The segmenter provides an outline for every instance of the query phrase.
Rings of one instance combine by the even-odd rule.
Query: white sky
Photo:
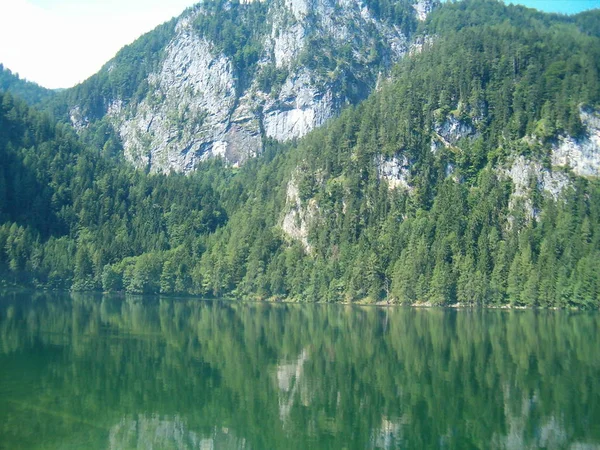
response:
[[[70,87],[84,80],[95,73],[125,45],[132,42],[141,35],[182,12],[186,8],[200,0],[0,0],[0,63],[24,78],[49,88],[63,88]],[[571,12],[600,6],[600,0],[506,0],[549,11]]]
[[[64,88],[73,86],[95,73],[125,45],[132,42],[141,35],[182,12],[185,8],[194,4],[196,0],[0,0],[0,63],[21,77],[49,88]]]

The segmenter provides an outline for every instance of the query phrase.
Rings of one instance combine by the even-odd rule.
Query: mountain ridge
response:
[[[599,173],[600,45],[592,30],[600,16],[594,13],[572,18],[548,15],[494,1],[476,0],[441,5],[420,27],[423,38],[365,101],[345,107],[339,116],[294,142],[265,141],[265,151],[236,168],[219,158],[201,161],[194,172],[165,174],[131,168],[101,145],[108,131],[91,123],[76,136],[69,125],[55,125],[49,118],[3,94],[0,143],[11,164],[0,172],[0,271],[4,280],[48,286],[136,293],[187,294],[278,300],[346,302],[362,301],[413,304],[598,308],[600,296],[600,190]],[[27,201],[49,210],[42,216],[28,215]]]
[[[408,35],[416,28],[417,16],[423,18],[433,7],[434,1],[365,2],[320,0],[316,1],[300,0],[239,3],[219,0],[200,4],[187,10],[178,18],[163,25],[122,51],[97,74],[65,95],[70,121],[78,130],[102,118],[111,125],[122,142],[126,158],[135,165],[155,171],[191,171],[199,161],[212,156],[224,157],[230,164],[237,165],[261,152],[265,137],[283,141],[300,137],[339,113],[342,107],[364,99],[374,87],[381,73],[386,71],[408,51]],[[142,61],[132,83],[121,61]],[[378,5],[374,12],[369,9],[369,3]]]
[[[48,89],[41,86],[36,83],[20,78],[19,74],[14,73],[0,62],[0,92],[10,92],[18,96],[31,105],[38,105],[50,99],[58,91]]]

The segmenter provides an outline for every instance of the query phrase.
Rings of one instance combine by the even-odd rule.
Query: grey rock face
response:
[[[160,72],[151,75],[148,80],[151,94],[133,110],[123,114],[122,108],[109,108],[109,114],[117,125],[124,145],[126,157],[137,166],[148,167],[155,171],[190,171],[197,162],[210,156],[219,156],[232,163],[239,163],[256,154],[257,148],[261,142],[258,123],[255,117],[236,96],[236,84],[231,63],[225,56],[215,54],[211,43],[197,36],[186,22],[182,22],[175,37],[167,49]]]
[[[406,156],[395,156],[390,159],[386,159],[380,154],[375,161],[377,169],[378,177],[387,181],[389,190],[399,188],[408,191],[412,191],[412,187],[409,185],[410,169],[410,163]]]
[[[75,130],[80,131],[88,126],[89,122],[88,118],[82,114],[80,107],[76,106],[71,108],[69,112],[69,118],[71,123]]]
[[[570,168],[576,174],[582,176],[591,176],[596,177],[600,176],[600,114],[595,111],[590,111],[580,110],[580,119],[586,128],[586,134],[582,139],[578,139],[568,136],[560,136],[558,145],[555,145],[552,151],[552,164],[556,166],[565,166]]]
[[[343,106],[365,97],[374,88],[379,74],[408,53],[409,39],[396,26],[378,19],[360,0],[272,0],[267,3],[267,28],[262,37],[262,48],[259,60],[242,82],[230,57],[218,51],[218,45],[203,37],[193,23],[200,14],[206,14],[201,5],[187,11],[178,19],[173,38],[165,48],[157,69],[147,77],[148,93],[141,101],[133,102],[126,98],[107,99],[106,114],[120,134],[127,159],[137,166],[160,172],[193,170],[198,162],[213,157],[222,157],[230,165],[237,165],[262,152],[263,137],[284,141],[303,136],[337,114]],[[265,89],[259,78],[274,69],[283,76],[276,88]],[[433,1],[421,0],[414,4],[415,16],[421,19],[432,9]],[[315,53],[337,63],[326,69],[310,59]],[[71,114],[74,125],[85,126],[83,115],[75,105]],[[237,8],[252,7],[245,2]]]
[[[300,199],[298,186],[295,175],[292,178],[288,183],[286,197],[286,212],[281,223],[281,228],[284,234],[293,240],[299,241],[307,252],[310,252],[312,248],[308,241],[309,228],[313,225],[318,213],[318,207],[315,200],[311,199],[306,205],[303,205]]]
[[[419,0],[413,4],[413,7],[417,13],[417,17],[420,21],[424,21],[427,17],[429,13],[433,10],[434,4],[433,0]]]
[[[597,111],[580,110],[581,119],[587,131],[583,138],[578,139],[568,136],[561,136],[558,143],[551,150],[552,169],[546,168],[538,161],[526,159],[523,155],[515,158],[510,168],[504,171],[504,175],[512,180],[514,187],[509,206],[513,207],[519,199],[522,201],[530,218],[537,218],[537,212],[533,209],[532,194],[532,186],[536,187],[555,200],[559,200],[563,192],[572,185],[571,179],[558,167],[565,167],[578,176],[596,177],[600,176],[600,116]]]
[[[435,125],[431,145],[431,152],[436,153],[440,148],[453,146],[457,144],[459,140],[467,137],[474,138],[479,137],[473,126],[460,120],[453,116],[449,116],[443,123]]]
[[[316,127],[322,124],[334,114],[334,102],[333,93],[329,90],[319,91],[311,82],[308,70],[304,70],[295,77],[288,78],[277,99],[268,100],[265,106],[263,121],[265,133],[268,137],[283,141],[303,136]]]
[[[540,162],[526,158],[523,156],[516,156],[505,167],[495,167],[494,170],[500,179],[510,179],[513,185],[513,189],[508,204],[508,213],[506,224],[507,230],[513,227],[515,219],[514,212],[521,207],[524,212],[526,221],[538,220],[540,212],[534,205],[533,199],[535,190],[539,190],[545,195],[552,197],[555,200],[559,200],[563,191],[571,185],[568,176],[561,172],[547,169]]]
[[[532,197],[532,188],[535,187],[551,197],[555,200],[559,199],[564,190],[568,188],[571,184],[568,176],[561,172],[544,168],[540,162],[529,160],[522,156],[518,156],[513,162],[510,168],[506,170],[505,175],[512,180],[514,187],[509,204],[509,209],[512,209],[518,199],[522,199],[529,217],[536,218],[537,214],[533,206]]]

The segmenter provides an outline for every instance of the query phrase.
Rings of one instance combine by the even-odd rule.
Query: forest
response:
[[[599,308],[600,304],[600,182],[596,178],[579,176],[569,169],[552,167],[551,150],[564,135],[583,140],[588,132],[581,116],[600,112],[600,10],[570,16],[553,15],[489,0],[470,0],[442,5],[421,24],[408,23],[426,43],[395,66],[388,80],[364,102],[347,108],[339,117],[295,143],[266,142],[264,153],[237,169],[216,160],[201,163],[192,174],[153,174],[132,168],[122,159],[118,137],[105,121],[78,133],[59,116],[65,105],[6,88],[0,90],[0,284],[55,289],[118,291],[139,294],[189,295],[312,302],[379,302],[413,304]],[[538,179],[530,178],[526,196],[515,196],[515,184],[505,174],[517,158],[537,163],[545,170],[559,172],[568,183],[558,196],[549,195]],[[393,187],[381,174],[380,161],[404,161],[406,187]],[[120,88],[133,96],[143,94],[143,77],[157,61],[147,58],[134,79],[124,78]],[[440,144],[439,131],[446,123],[459,123],[472,132],[454,142]],[[307,228],[305,241],[289,235],[282,224],[292,209]],[[147,39],[122,53],[134,62],[151,52],[153,42]],[[253,65],[252,40],[248,51],[234,55],[242,71]],[[405,17],[380,1],[381,14]],[[166,39],[174,23],[167,23],[156,39]],[[234,52],[227,40],[223,51]]]

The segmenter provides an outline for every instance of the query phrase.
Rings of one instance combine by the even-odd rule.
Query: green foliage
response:
[[[278,68],[273,64],[263,66],[257,77],[257,81],[259,89],[264,92],[270,94],[277,95],[289,74],[288,68]]]
[[[216,174],[224,172],[218,163],[207,164],[202,174],[186,177],[182,175],[146,175],[104,156],[93,147],[84,147],[70,127],[52,124],[47,115],[36,112],[9,94],[0,94],[0,153],[3,163],[0,169],[3,193],[0,205],[1,235],[0,271],[8,277],[44,283],[56,287],[70,284],[77,290],[124,288],[132,292],[157,292],[165,252],[173,249],[186,248],[186,254],[193,254],[203,247],[203,236],[213,232],[227,221],[227,214],[214,191]],[[156,252],[155,258],[143,258],[133,261],[133,277],[125,283],[122,272],[110,266],[130,257]],[[177,259],[178,281],[187,287],[178,290],[183,293],[191,284],[187,279],[185,261],[181,252],[174,251],[168,254]]]
[[[600,430],[595,425],[600,414],[598,314],[533,311],[441,311],[412,308],[379,308],[247,303],[105,295],[30,293],[0,297],[1,380],[6,392],[0,399],[0,433],[6,448],[65,447],[112,448],[203,448],[197,442],[213,442],[216,448],[288,449],[463,448],[515,447],[524,448],[565,448],[579,443],[594,448],[600,440]]]
[[[438,38],[394,68],[392,80],[359,106],[346,109],[339,117],[295,144],[267,143],[265,153],[234,171],[217,162],[203,164],[194,175],[143,175],[109,157],[116,151],[96,134],[111,132],[107,123],[90,130],[84,145],[67,126],[54,125],[47,116],[28,108],[7,93],[0,97],[0,149],[4,164],[0,167],[0,272],[7,281],[133,292],[305,300],[597,308],[600,298],[597,262],[600,250],[600,182],[571,176],[572,187],[557,200],[531,185],[534,219],[525,200],[509,202],[512,187],[500,168],[514,154],[543,161],[548,166],[548,147],[561,133],[576,136],[583,134],[579,110],[600,108],[599,38],[583,29],[578,19],[547,15],[493,1],[468,1],[443,5],[421,27]],[[225,14],[232,26],[216,27],[218,3],[210,5],[195,26],[212,38],[219,37],[223,52],[233,52],[239,68],[248,69],[254,62],[252,44],[260,35],[249,35],[249,50],[240,50],[236,28],[258,30],[264,7],[260,2],[233,6]],[[444,142],[438,131],[450,117],[473,130],[472,135],[432,150],[432,142]],[[402,164],[402,182],[395,189],[381,176],[381,161]],[[264,90],[275,88],[280,77],[275,68],[264,68]],[[339,69],[335,55],[321,54],[326,69]],[[292,217],[299,238],[290,237],[281,228]],[[585,30],[593,29],[593,21],[586,20]]]
[[[238,77],[243,83],[250,75],[255,64],[261,55],[263,45],[262,41],[266,30],[267,20],[267,2],[260,1],[245,3],[227,0],[210,0],[201,4],[202,11],[197,16],[194,22],[194,27],[200,35],[206,38],[216,46],[216,50],[231,58]]]
[[[172,19],[140,37],[131,44],[124,47],[116,54],[114,58],[104,65],[100,71],[82,83],[55,96],[50,105],[57,117],[68,117],[68,108],[73,105],[79,106],[82,116],[90,120],[103,118],[110,103],[118,99],[126,103],[138,103],[148,95],[148,87],[147,78],[150,73],[156,71],[164,53],[165,48],[174,35],[176,19]]]
[[[56,92],[42,87],[37,84],[20,78],[18,74],[14,74],[0,63],[0,92],[9,92],[14,95],[19,97],[31,105],[38,105],[50,99]]]
[[[383,0],[366,0],[365,3],[373,14],[378,18],[389,22],[395,25],[407,36],[416,30],[418,24],[411,1]],[[434,6],[439,6],[439,2],[434,2]]]
[[[597,79],[585,79],[580,76],[590,68],[596,70],[599,60],[591,49],[598,42],[562,21],[519,8],[506,8],[496,2],[473,2],[468,5],[447,5],[425,25],[431,32],[445,36],[421,53],[403,62],[395,69],[393,82],[383,86],[381,92],[302,141],[288,163],[295,174],[282,181],[295,183],[303,208],[316,201],[319,219],[310,229],[311,253],[300,257],[300,270],[291,275],[280,262],[279,252],[290,252],[285,246],[268,257],[245,265],[254,274],[231,290],[239,295],[251,295],[266,288],[261,273],[271,273],[274,279],[294,279],[276,294],[309,301],[331,299],[412,302],[521,305],[567,306],[576,302],[566,287],[575,283],[574,268],[594,247],[577,246],[577,251],[560,252],[554,230],[558,219],[585,223],[583,235],[591,242],[592,218],[587,212],[597,195],[596,181],[582,182],[566,203],[585,201],[586,206],[563,214],[543,214],[540,229],[518,209],[509,210],[510,184],[499,179],[495,168],[511,152],[502,149],[508,139],[516,147],[520,139],[535,132],[540,123],[552,124],[541,138],[551,142],[560,133],[580,134],[579,111],[581,103],[598,107]],[[434,156],[430,151],[431,129],[451,114],[473,125],[481,136],[477,140],[463,142]],[[413,192],[389,191],[377,175],[373,163],[380,154],[407,158],[410,165],[409,182]],[[226,233],[215,242],[208,242],[207,252],[217,258],[232,235]],[[562,205],[538,194],[534,199],[537,210],[548,211]],[[224,231],[233,229],[248,220],[248,211],[238,211]],[[533,157],[547,150],[543,147],[518,151]],[[484,21],[489,14],[490,26],[471,26],[474,20]],[[262,198],[259,189],[250,198]],[[267,283],[266,294],[275,295]],[[551,257],[556,259],[550,266],[545,263]],[[592,280],[581,285],[596,286]],[[591,305],[580,299],[577,305]],[[449,166],[455,170],[449,178]]]

